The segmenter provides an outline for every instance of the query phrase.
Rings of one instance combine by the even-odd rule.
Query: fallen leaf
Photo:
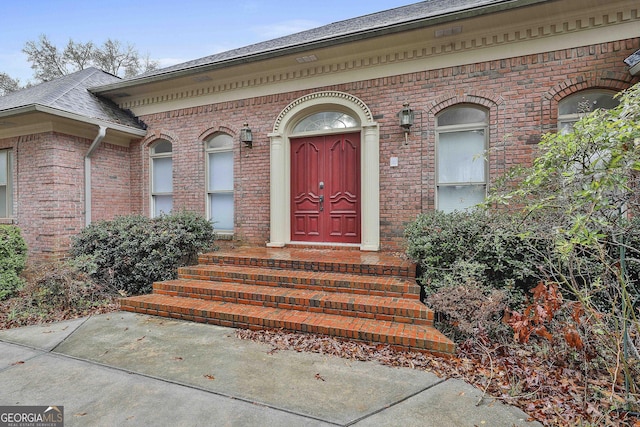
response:
[[[177,356],[179,357],[173,357],[173,360],[180,361],[184,360],[182,359],[184,358]]]
[[[26,363],[23,361],[18,361],[11,364],[13,366],[20,365]]]
[[[316,372],[315,377],[317,380],[325,381],[325,379],[318,373],[317,374]]]
[[[139,338],[136,340],[139,341],[143,340],[146,336],[143,336]]]
[[[81,412],[83,413],[77,413],[73,415],[75,416],[85,416],[88,414],[85,412]]]
[[[206,375],[203,375],[206,379],[213,380],[216,378],[214,376],[209,374],[204,374]]]

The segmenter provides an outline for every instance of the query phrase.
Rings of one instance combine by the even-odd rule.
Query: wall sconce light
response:
[[[248,148],[252,148],[252,140],[253,142],[252,134],[252,130],[248,127],[248,123],[244,123],[244,124],[240,131],[240,139]]]
[[[410,130],[414,123],[414,117],[415,115],[413,110],[409,108],[409,102],[402,105],[404,107],[398,114],[400,125],[404,130],[405,134],[405,144],[408,144],[408,135],[410,132]]]

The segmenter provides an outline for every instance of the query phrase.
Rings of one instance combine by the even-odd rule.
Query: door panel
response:
[[[360,243],[360,133],[291,139],[291,222],[292,226],[291,237],[293,241]]]

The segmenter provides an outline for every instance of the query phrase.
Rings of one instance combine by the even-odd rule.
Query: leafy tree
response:
[[[150,60],[148,56],[142,58],[133,45],[123,43],[117,40],[107,39],[102,46],[98,46],[91,42],[83,43],[70,40],[62,50],[50,41],[43,33],[37,41],[28,41],[24,46],[23,50],[31,64],[36,79],[45,82],[93,66],[115,75],[123,77],[130,77],[144,72],[153,70],[158,67],[157,61]]]
[[[545,239],[550,250],[542,257],[547,260],[544,267],[550,282],[558,283],[562,291],[580,306],[580,310],[573,309],[571,316],[578,327],[571,331],[571,340],[576,348],[586,348],[588,342],[610,369],[616,384],[619,375],[624,377],[627,388],[640,385],[640,375],[636,365],[629,363],[632,354],[640,360],[636,337],[640,336],[640,322],[636,314],[640,304],[640,201],[638,194],[640,171],[640,83],[619,94],[620,105],[610,110],[597,110],[587,114],[575,124],[571,132],[544,135],[540,144],[540,153],[530,168],[524,169],[524,174],[515,176],[520,181],[515,189],[493,193],[489,203],[501,203],[524,211],[528,218],[543,222],[552,230],[546,235],[528,236],[534,239]],[[525,316],[522,322],[532,320]]]
[[[18,79],[11,78],[8,74],[0,72],[0,96],[2,96],[20,89],[20,83]]]

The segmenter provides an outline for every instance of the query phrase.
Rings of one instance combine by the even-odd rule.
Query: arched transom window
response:
[[[207,211],[208,217],[213,223],[215,229],[219,232],[228,234],[233,233],[234,227],[234,170],[233,145],[233,138],[227,134],[217,134],[205,142],[207,165]]]
[[[620,104],[618,100],[614,98],[616,92],[604,90],[585,90],[566,97],[559,102],[558,109],[558,130],[563,133],[570,132],[576,122],[585,115],[597,109],[610,109],[614,108]]]
[[[436,185],[437,197],[436,203],[437,209],[446,212],[468,209],[484,201],[486,193],[487,170],[485,158],[485,152],[488,142],[488,111],[477,107],[464,105],[451,107],[439,114],[436,119],[436,143],[437,171]]]
[[[327,130],[357,128],[359,125],[356,119],[345,113],[334,111],[326,111],[312,114],[306,117],[295,125],[293,132],[296,133]]]

